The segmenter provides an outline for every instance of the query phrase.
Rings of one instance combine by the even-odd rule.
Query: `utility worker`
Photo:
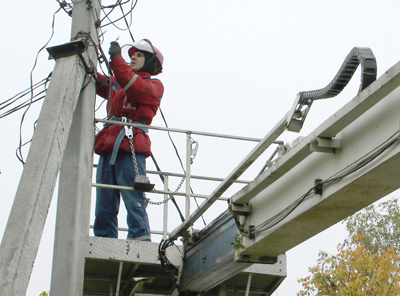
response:
[[[112,42],[109,49],[110,59],[110,67],[115,75],[110,77],[98,73],[98,81],[108,81],[104,83],[99,83],[97,94],[108,100],[107,105],[108,118],[112,120],[133,122],[150,125],[159,107],[164,90],[163,84],[157,79],[151,79],[151,75],[156,75],[162,72],[163,57],[160,51],[146,39],[135,42],[128,51],[131,61],[128,65],[121,55],[121,48],[117,42]],[[151,143],[147,131],[143,129],[133,128],[133,145],[134,151],[132,151],[129,139],[125,135],[125,129],[122,125],[113,124],[107,125],[96,135],[94,152],[100,155],[96,178],[97,183],[127,186],[133,186],[138,171],[139,175],[145,176],[146,172],[145,158],[151,155]],[[96,201],[94,231],[95,236],[118,238],[118,216],[121,194],[127,211],[127,224],[129,228],[127,239],[133,239],[145,241],[150,241],[150,228],[146,210],[147,204],[144,192],[110,189],[96,188]]]

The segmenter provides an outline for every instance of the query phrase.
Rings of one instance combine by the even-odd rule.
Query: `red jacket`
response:
[[[110,65],[115,75],[110,77],[111,81],[111,103],[109,99],[110,82],[97,88],[97,94],[108,100],[107,105],[107,110],[108,116],[125,117],[133,121],[144,122],[149,126],[159,107],[164,90],[163,84],[159,80],[155,79],[149,80],[151,75],[144,72],[136,72],[132,70],[131,66],[127,64],[121,55],[113,57]],[[111,125],[101,130],[95,137],[95,153],[100,155],[106,153],[111,153],[114,147],[115,141],[120,131],[124,127],[121,125]],[[151,142],[147,134],[138,129],[134,128],[134,147],[136,153],[144,153],[147,157],[151,155]],[[132,152],[128,140],[125,136],[119,148],[121,151]],[[99,80],[107,78],[98,72],[98,76]]]

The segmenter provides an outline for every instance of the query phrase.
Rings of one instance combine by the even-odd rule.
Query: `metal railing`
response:
[[[178,173],[159,171],[155,171],[147,170],[147,174],[150,174],[162,176],[164,187],[163,189],[153,189],[148,193],[160,194],[164,195],[164,200],[158,204],[163,204],[163,224],[162,231],[152,230],[151,233],[162,235],[165,240],[170,233],[168,231],[168,201],[171,197],[176,196],[185,197],[185,209],[184,216],[185,220],[190,219],[191,198],[197,198],[208,199],[209,195],[193,193],[191,189],[191,180],[200,180],[216,182],[223,182],[226,178],[218,178],[207,176],[191,175],[192,154],[192,135],[196,135],[219,138],[254,142],[258,143],[262,140],[258,138],[236,136],[223,134],[204,132],[189,130],[151,126],[135,123],[117,121],[101,119],[96,119],[97,123],[124,125],[122,126],[131,126],[137,128],[143,128],[169,132],[185,134],[186,138],[185,169],[184,173]],[[169,190],[169,177],[177,177],[185,180],[185,190],[182,192]],[[121,190],[128,190],[135,191],[134,187],[93,183],[91,186],[99,188],[107,188]],[[233,183],[246,185],[250,183],[251,181],[237,179]],[[218,200],[227,201],[228,197],[219,196]],[[120,231],[126,231],[126,228],[119,228]],[[276,142],[276,144],[281,144],[281,142]]]

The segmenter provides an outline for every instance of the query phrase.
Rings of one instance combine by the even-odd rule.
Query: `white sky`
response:
[[[322,88],[329,83],[352,48],[356,46],[372,48],[378,63],[378,78],[400,59],[400,40],[398,36],[400,3],[395,0],[345,0],[332,1],[308,0],[303,1],[219,0],[188,1],[178,0],[139,0],[133,15],[132,33],[136,40],[148,38],[164,53],[164,73],[159,76],[165,86],[162,108],[170,127],[261,138],[265,136],[290,108],[298,92]],[[0,15],[2,45],[0,51],[2,70],[0,75],[3,85],[1,102],[29,87],[29,76],[38,50],[45,45],[51,34],[52,15],[59,8],[56,1],[39,2],[23,0],[4,3]],[[0,159],[0,236],[4,231],[22,169],[15,155],[19,140],[19,129],[22,111],[0,120],[0,133],[2,140]],[[308,268],[316,263],[318,251],[323,250],[334,253],[338,243],[342,242],[346,235],[343,225],[339,224],[287,252],[287,278],[273,295],[295,295],[300,288],[297,279],[308,275]],[[199,137],[200,147],[192,169],[193,174],[226,177],[247,154],[255,144],[242,144]],[[54,201],[48,219],[27,296],[34,296],[49,288],[55,213]],[[307,135],[336,110],[356,95],[359,82],[358,70],[350,85],[336,98],[314,104],[301,134],[284,134],[281,139],[287,141]],[[153,152],[163,170],[181,172],[173,151],[165,135],[153,133]],[[63,11],[56,15],[54,37],[48,46],[58,45],[69,41],[71,20]],[[48,61],[45,49],[40,55],[33,75],[34,83],[46,77],[54,67],[54,61]],[[131,43],[129,33],[107,26],[102,50],[107,52],[109,42],[119,37],[120,45]],[[32,134],[32,126],[39,113],[39,106],[32,106],[23,126],[23,141],[28,140]],[[157,226],[155,209],[148,207],[152,225]],[[209,193],[215,188],[208,184],[194,191]],[[251,179],[262,165],[244,175],[242,179]],[[185,150],[181,137],[175,136],[182,156]],[[156,116],[153,125],[163,126],[161,115]]]

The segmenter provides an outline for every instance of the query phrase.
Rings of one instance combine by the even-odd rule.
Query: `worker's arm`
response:
[[[127,64],[120,54],[112,58],[111,63],[111,67],[114,73],[116,81],[118,82],[121,88],[125,91],[129,98],[132,102],[137,103],[155,106],[158,106],[163,95],[164,87],[160,80],[155,79],[151,80],[146,80],[139,76],[136,72],[132,70],[131,66]]]
[[[104,99],[108,99],[109,95],[110,85],[112,85],[115,81],[114,77],[108,77],[100,73],[97,73],[97,79],[98,81],[96,91],[97,95],[98,95],[104,98]]]

